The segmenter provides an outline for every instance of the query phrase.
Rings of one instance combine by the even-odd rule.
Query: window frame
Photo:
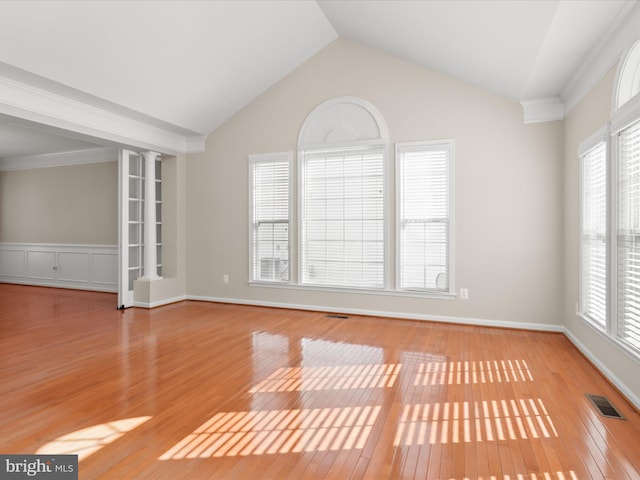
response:
[[[389,194],[389,133],[384,119],[378,110],[369,102],[361,98],[353,96],[337,96],[329,99],[321,103],[311,111],[302,124],[297,142],[297,191],[295,208],[297,209],[296,226],[297,230],[296,249],[297,287],[342,292],[352,291],[357,292],[387,292],[389,288]],[[303,185],[303,169],[302,164],[305,152],[333,151],[374,148],[382,150],[382,223],[383,227],[382,238],[382,286],[370,287],[308,283],[303,283],[302,265],[303,261]]]
[[[640,345],[636,346],[621,336],[619,332],[620,325],[618,304],[619,300],[619,254],[618,250],[619,204],[619,181],[618,174],[620,161],[619,142],[619,134],[628,127],[640,122],[640,103],[636,103],[635,115],[630,115],[628,109],[622,110],[622,116],[614,116],[611,122],[580,144],[579,152],[580,166],[580,248],[579,252],[580,258],[580,296],[576,313],[583,322],[606,339],[637,360],[640,360]],[[583,277],[582,262],[583,249],[582,232],[583,186],[582,155],[599,142],[606,141],[606,187],[607,191],[606,200],[607,229],[606,238],[607,245],[606,284],[606,314],[605,325],[601,326],[582,310],[582,281]]]
[[[619,306],[621,286],[619,280],[619,229],[621,224],[619,213],[621,202],[620,198],[619,171],[622,160],[620,150],[620,136],[623,131],[640,123],[640,82],[640,42],[636,42],[627,52],[619,66],[617,80],[613,96],[613,112],[610,122],[580,144],[579,150],[580,166],[580,222],[582,222],[583,196],[582,155],[604,137],[606,143],[607,167],[606,196],[607,232],[606,239],[608,243],[606,273],[608,277],[607,284],[607,317],[603,328],[589,318],[582,310],[582,257],[583,253],[582,224],[580,226],[580,301],[576,314],[596,332],[636,360],[640,360],[640,334],[631,342],[621,335],[621,326]],[[640,212],[640,194],[634,198],[636,204],[634,214]],[[635,326],[640,332],[640,318]],[[636,288],[634,284],[635,290],[640,290],[640,280]],[[621,96],[621,88],[628,92]],[[631,84],[628,75],[633,75]],[[628,53],[633,51],[633,57]]]
[[[454,257],[455,247],[454,243],[455,235],[455,220],[454,216],[455,208],[454,202],[455,154],[455,139],[449,139],[395,143],[395,205],[396,209],[395,216],[395,259],[396,263],[395,280],[396,291],[416,293],[426,297],[443,298],[455,297],[455,270]],[[447,153],[447,195],[448,211],[447,221],[448,225],[447,240],[447,252],[446,256],[447,266],[447,284],[445,289],[429,288],[402,287],[402,229],[402,222],[403,194],[401,173],[404,152],[436,151],[444,149]]]
[[[388,207],[388,148],[386,142],[377,140],[318,146],[301,146],[298,152],[297,178],[298,182],[297,208],[298,212],[297,225],[297,268],[298,274],[297,285],[304,288],[325,289],[340,291],[363,291],[380,292],[388,289],[388,226],[389,222]],[[367,151],[380,153],[382,170],[382,226],[382,282],[379,287],[371,285],[370,286],[358,285],[316,283],[303,281],[304,245],[303,235],[304,223],[304,203],[303,199],[305,188],[303,177],[305,173],[305,155],[313,157],[323,153],[334,154],[338,156]]]
[[[582,318],[599,331],[607,332],[611,317],[611,284],[612,278],[610,267],[612,260],[612,250],[611,231],[612,223],[611,204],[612,192],[611,188],[612,170],[611,151],[610,147],[608,125],[601,128],[580,144],[578,151],[580,166],[580,210],[579,233],[580,248],[579,253],[579,264],[580,268],[578,312]],[[600,146],[604,146],[605,178],[605,197],[604,201],[605,223],[605,232],[604,236],[605,248],[605,286],[604,324],[600,324],[585,308],[585,301],[586,289],[584,284],[585,278],[584,252],[585,246],[584,224],[585,194],[585,166],[586,156]]]
[[[450,149],[448,176],[449,226],[447,263],[449,269],[447,289],[399,289],[398,251],[399,239],[397,217],[398,199],[397,192],[399,188],[395,166],[390,163],[396,149],[391,149],[388,130],[380,112],[366,100],[350,96],[339,96],[324,101],[309,113],[301,127],[297,144],[296,157],[290,152],[250,155],[248,180],[249,186],[249,276],[248,284],[252,286],[341,293],[452,300],[457,297],[454,286],[455,260],[454,229],[454,140],[427,140],[402,143],[396,145],[441,145],[445,143]],[[355,148],[365,149],[378,148],[382,156],[382,226],[383,230],[380,250],[382,254],[382,283],[378,286],[365,286],[302,282],[302,235],[303,155],[307,152],[351,150]],[[253,194],[251,160],[266,158],[272,155],[288,155],[290,163],[289,192],[289,282],[271,282],[253,278],[254,267]]]
[[[611,258],[610,272],[612,277],[610,301],[611,305],[611,320],[608,326],[608,334],[620,345],[625,349],[633,353],[636,357],[640,358],[640,333],[636,345],[621,335],[623,324],[619,307],[621,290],[619,265],[621,255],[619,251],[620,235],[620,208],[621,204],[620,197],[620,188],[619,171],[621,163],[620,146],[620,135],[629,127],[640,128],[640,108],[638,108],[633,116],[622,123],[617,121],[611,133],[611,147],[614,153],[614,164],[611,185],[613,191],[612,216],[616,220],[610,231],[612,245],[614,253]],[[635,213],[640,215],[640,195],[638,195],[636,203],[638,204]],[[640,317],[637,322],[636,328],[640,331]],[[640,290],[640,281],[638,281],[636,290]],[[640,99],[640,94],[633,98]],[[640,166],[640,158],[637,164]]]
[[[249,271],[249,284],[277,285],[289,285],[293,284],[292,265],[292,241],[293,237],[292,232],[293,228],[292,221],[292,185],[293,153],[290,151],[262,154],[255,154],[249,155],[248,168],[249,218],[248,217],[249,239],[249,263],[248,267]],[[288,168],[287,191],[287,213],[288,217],[286,221],[288,226],[287,237],[287,258],[288,278],[284,280],[259,278],[259,276],[254,275],[256,267],[256,243],[255,218],[254,199],[255,195],[254,182],[254,166],[258,164],[268,164],[270,163],[286,163]],[[273,223],[284,223],[281,219]]]

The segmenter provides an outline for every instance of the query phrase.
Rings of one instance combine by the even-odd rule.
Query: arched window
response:
[[[363,288],[385,289],[385,233],[386,159],[388,147],[388,135],[382,117],[372,105],[361,99],[353,97],[338,97],[322,103],[309,114],[300,131],[298,146],[299,155],[300,201],[299,205],[300,265],[299,284]]]
[[[640,92],[640,40],[630,48],[624,61],[619,65],[617,85],[614,97],[614,110],[619,108]]]

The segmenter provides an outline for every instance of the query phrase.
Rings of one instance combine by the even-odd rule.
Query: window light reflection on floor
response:
[[[39,448],[36,454],[77,454],[80,461],[131,431],[147,421],[153,417],[147,416],[130,418],[107,422],[82,429],[61,436]]]
[[[468,361],[446,362],[435,362],[421,363],[413,386],[468,384],[489,383],[504,383],[534,381],[529,369],[525,360],[502,360],[500,361]]]
[[[336,390],[366,388],[376,388],[393,387],[402,366],[401,364],[368,364],[362,365],[325,366],[321,367],[291,367],[278,369],[271,375],[250,390],[251,393],[280,392],[321,390]]]
[[[575,471],[572,470],[566,473],[561,471],[555,472],[533,473],[523,474],[521,473],[512,475],[508,474],[471,477],[463,477],[458,480],[579,480]],[[457,480],[459,479],[447,478],[442,480]]]
[[[399,423],[394,442],[395,446],[402,445],[406,446],[432,444],[465,443],[488,441],[520,440],[520,439],[557,437],[558,433],[541,399],[499,400],[475,402],[457,402],[405,405]]]
[[[164,460],[190,458],[228,457],[252,455],[363,449],[373,425],[380,411],[381,406],[359,406],[354,407],[232,412],[222,412],[217,414],[158,458]]]

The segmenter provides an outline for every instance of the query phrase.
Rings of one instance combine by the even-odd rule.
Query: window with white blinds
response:
[[[451,234],[451,177],[453,141],[435,143],[401,144],[396,145],[398,224],[398,288],[405,290],[415,290],[441,292],[450,292],[451,288],[450,276]]]
[[[640,120],[620,131],[617,140],[618,157],[617,166],[617,312],[617,335],[622,341],[635,349],[640,351]]]
[[[581,300],[580,311],[584,317],[602,329],[606,329],[607,309],[607,182],[606,169],[607,165],[606,142],[602,140],[581,156],[582,170],[581,253]]]
[[[314,285],[381,289],[385,287],[384,237],[384,148],[380,145],[376,146],[318,151],[301,151],[299,157],[300,179],[300,283],[304,285]]]
[[[250,170],[250,195],[251,217],[250,242],[251,248],[250,275],[251,281],[268,282],[289,282],[290,211],[290,187],[291,153],[252,155],[249,160]]]

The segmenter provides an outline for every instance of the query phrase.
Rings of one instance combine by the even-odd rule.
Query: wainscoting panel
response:
[[[118,270],[118,257],[116,251],[115,260],[113,254],[95,253],[92,256],[93,261],[92,280],[94,284],[115,285],[117,288]]]
[[[26,277],[45,280],[54,280],[56,277],[56,251],[34,251],[26,250],[27,263],[26,264]]]
[[[18,243],[0,243],[0,282],[58,287],[113,292],[117,292],[118,272],[118,247],[114,245],[74,245]]]
[[[58,255],[58,278],[63,281],[83,282],[90,278],[90,264],[91,256],[84,253],[72,252],[60,252]]]
[[[0,275],[7,277],[23,277],[25,274],[25,250],[16,250],[10,249],[4,250],[0,248]]]

